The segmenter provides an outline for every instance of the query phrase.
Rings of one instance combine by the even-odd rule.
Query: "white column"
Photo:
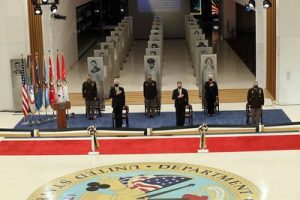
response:
[[[30,47],[29,42],[28,18],[27,1],[21,0],[16,0],[12,1],[2,1],[0,9],[0,23],[1,25],[0,32],[0,83],[1,87],[0,110],[12,110],[13,108],[12,80],[11,79],[10,59],[17,58],[21,58],[21,53],[25,57],[29,52]]]
[[[43,12],[42,18],[43,34],[43,39],[44,51],[45,55],[48,55],[48,51],[50,50],[53,56],[54,54],[55,56],[57,48],[61,53],[65,53],[65,57],[66,67],[70,67],[77,63],[78,57],[77,37],[76,26],[76,7],[75,2],[71,1],[61,1],[58,5],[58,13],[66,16],[66,20],[60,20],[54,19],[49,16],[51,16],[50,5],[46,5],[42,6]],[[81,1],[76,1],[79,3]]]
[[[265,88],[266,86],[266,35],[266,11],[263,7],[263,2],[264,1],[260,0],[256,2],[256,79],[259,83],[260,87]]]
[[[277,3],[277,42],[276,40],[277,46],[277,100],[279,104],[284,105],[300,104],[300,96],[299,89],[300,81],[299,77],[300,71],[299,63],[300,35],[300,27],[298,26],[299,22],[300,14],[299,12],[300,2],[299,0],[278,0]]]

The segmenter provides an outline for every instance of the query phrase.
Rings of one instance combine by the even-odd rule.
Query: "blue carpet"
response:
[[[144,115],[144,113],[129,113],[129,128],[152,128],[171,127],[176,125],[175,112],[162,112],[160,116],[156,116],[155,118],[149,118]],[[215,115],[214,117],[209,117],[204,115],[203,112],[194,112],[194,125],[198,125],[204,123],[208,124],[221,125],[233,125],[242,126],[246,125],[246,120],[245,111],[220,111],[219,115]],[[104,127],[112,127],[112,123],[111,114],[102,114],[102,117],[94,120],[87,120],[84,114],[78,114],[73,118],[68,118],[68,128],[84,128],[90,125],[94,125],[99,128]],[[291,123],[291,121],[285,113],[280,109],[276,109],[272,110],[263,110],[263,121],[265,125],[273,125],[287,123]],[[49,129],[56,129],[56,121],[52,120],[52,121],[45,122],[40,124],[35,124],[31,126],[23,125],[21,120],[15,127],[15,129],[38,129],[42,130]],[[33,119],[38,119],[38,116],[34,116]],[[45,118],[45,116],[41,116],[41,120]]]

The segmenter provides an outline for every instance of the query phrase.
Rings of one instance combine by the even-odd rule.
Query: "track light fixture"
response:
[[[59,4],[59,0],[32,0],[32,4],[34,5],[34,11],[35,15],[42,15],[42,9],[41,7],[45,5],[51,5],[50,8],[52,14],[56,14],[58,12],[58,8],[57,5]]]
[[[57,13],[58,9],[57,10],[57,6],[54,2],[51,6],[51,13],[53,14]]]
[[[272,3],[268,0],[264,0],[263,3],[263,8],[270,8],[272,5]]]
[[[248,2],[249,7],[254,8],[255,6],[255,0],[249,0],[249,4]]]
[[[263,0],[263,8],[265,8],[266,9],[271,7],[272,5],[271,1],[269,0]],[[257,5],[255,5],[255,0],[249,0],[248,6],[251,8],[253,8]]]
[[[34,10],[35,15],[42,15],[42,10],[40,5],[35,5]]]

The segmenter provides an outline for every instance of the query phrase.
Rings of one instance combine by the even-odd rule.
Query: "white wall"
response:
[[[300,40],[300,30],[299,23],[300,15],[299,11],[300,5],[300,0],[277,0],[277,100],[279,104],[300,104],[300,94],[299,90],[300,80],[300,64],[299,60]]]
[[[267,56],[266,47],[267,40],[266,39],[267,35],[266,34],[266,27],[267,23],[266,14],[266,9],[263,8],[263,1],[256,1],[256,10],[255,8],[256,14],[256,79],[261,87],[264,88],[266,87],[266,60]]]
[[[12,110],[13,106],[12,87],[10,69],[10,59],[15,58],[20,58],[22,54],[27,55],[29,51],[29,42],[28,23],[27,0],[14,0],[12,1],[2,1],[0,8],[0,22],[1,26],[0,31],[0,85],[1,91],[0,106],[0,110]]]
[[[66,20],[56,20],[50,17],[50,7],[48,6],[43,8],[43,28],[44,50],[46,54],[50,50],[55,58],[56,50],[58,50],[64,53],[65,57],[66,67],[68,68],[72,66],[77,63],[78,59],[78,49],[77,38],[76,25],[77,27],[76,20],[76,7],[91,1],[91,0],[71,0],[66,1],[60,1],[60,4],[58,6],[58,13],[66,16]]]

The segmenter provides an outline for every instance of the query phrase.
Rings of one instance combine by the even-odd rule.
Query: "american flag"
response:
[[[28,115],[30,110],[29,107],[28,101],[28,97],[27,93],[28,89],[26,82],[25,69],[24,59],[22,59],[21,73],[22,85],[22,111],[25,117],[26,116]]]
[[[219,15],[219,0],[211,0],[212,15]]]
[[[163,175],[147,176],[140,175],[142,176],[130,177],[122,177],[119,179],[121,183],[132,189],[138,189],[142,191],[147,193],[150,192],[164,188],[178,184],[192,179],[192,178],[185,177],[179,176]]]

